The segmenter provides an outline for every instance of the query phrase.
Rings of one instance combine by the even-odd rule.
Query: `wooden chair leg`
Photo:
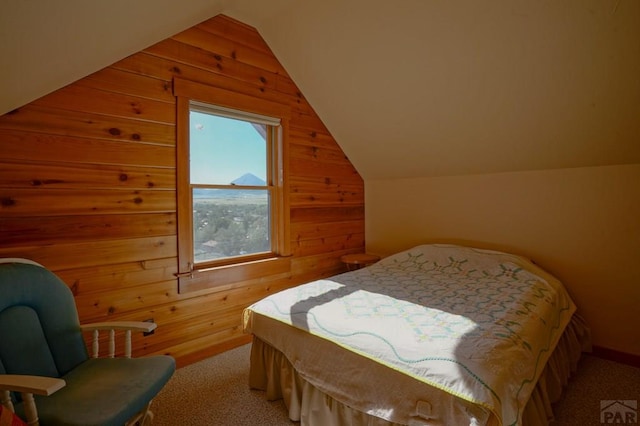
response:
[[[153,412],[150,410],[148,410],[143,421],[142,426],[151,426],[153,422],[154,416]]]
[[[11,401],[11,396],[10,391],[6,390],[4,390],[3,392],[2,390],[2,395],[0,398],[0,402],[2,405],[13,413],[14,412],[14,408],[12,400]]]
[[[26,424],[33,426],[39,426],[39,420],[36,406],[34,398],[32,393],[28,393],[24,392],[25,393],[21,393],[23,402],[24,412],[26,419]]]
[[[151,400],[143,410],[142,410],[131,419],[127,422],[125,426],[151,426],[154,416],[150,409]]]

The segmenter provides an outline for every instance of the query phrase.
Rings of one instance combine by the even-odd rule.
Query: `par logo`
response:
[[[601,400],[600,405],[601,414],[600,415],[600,423],[605,424],[638,424],[638,407],[637,400]]]

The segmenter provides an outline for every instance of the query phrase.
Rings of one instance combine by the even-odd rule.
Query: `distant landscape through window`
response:
[[[271,251],[270,232],[270,190],[268,184],[268,154],[270,126],[260,123],[225,117],[206,112],[192,110],[190,114],[190,183],[193,205],[193,223],[194,259],[196,263]]]

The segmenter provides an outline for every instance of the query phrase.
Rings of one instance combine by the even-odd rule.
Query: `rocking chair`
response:
[[[169,380],[176,369],[173,357],[163,355],[131,358],[131,331],[151,332],[157,325],[145,322],[115,322],[80,326],[73,295],[68,287],[56,275],[37,263],[23,259],[0,259],[0,401],[5,408],[11,410],[31,425],[66,425],[98,426],[149,425],[153,415],[149,410],[150,402]],[[109,357],[98,358],[98,330],[109,330]],[[115,357],[115,330],[125,330],[125,357]],[[84,341],[83,331],[93,331],[92,357]]]

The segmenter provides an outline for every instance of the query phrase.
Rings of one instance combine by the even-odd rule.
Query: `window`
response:
[[[279,119],[262,116],[249,115],[239,111],[220,108],[197,102],[190,102],[190,188],[193,212],[192,221],[194,264],[230,261],[237,257],[252,256],[275,252],[271,235],[273,214],[271,208],[275,192],[271,157],[276,154],[272,146],[278,131]]]
[[[174,91],[178,99],[177,143],[178,245],[180,291],[190,288],[199,289],[227,283],[259,274],[279,273],[288,267],[289,262],[276,262],[289,254],[288,231],[288,206],[285,195],[284,144],[288,114],[288,107],[275,103],[177,78],[174,82]]]

